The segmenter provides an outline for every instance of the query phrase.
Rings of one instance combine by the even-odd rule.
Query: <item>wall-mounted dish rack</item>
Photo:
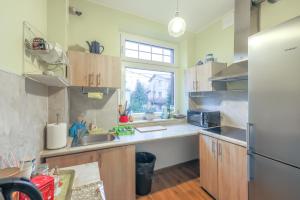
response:
[[[32,55],[37,57],[42,61],[50,65],[67,65],[68,63],[68,59],[66,55],[66,53],[63,49],[59,44],[55,42],[51,42],[47,41],[46,37],[41,37],[42,34],[36,34],[33,26],[28,23],[29,22],[24,22],[24,41],[25,51]]]
[[[24,21],[23,26],[24,36],[24,61],[38,67],[38,70],[31,70],[32,72],[26,72],[24,62],[23,73],[25,77],[40,83],[48,86],[65,87],[69,86],[69,82],[65,76],[66,74],[66,68],[69,62],[66,53],[62,47],[58,43],[54,42],[49,42],[44,34],[29,23]]]

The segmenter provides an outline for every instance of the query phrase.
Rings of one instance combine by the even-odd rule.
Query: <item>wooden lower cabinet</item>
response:
[[[227,142],[203,135],[200,135],[199,149],[200,151],[200,173],[201,187],[204,189],[217,200],[248,200],[247,171],[247,155],[246,148],[244,147]]]
[[[248,196],[247,181],[247,155],[246,148],[226,142],[219,140],[218,142],[219,148],[218,146],[219,151],[218,164],[218,180],[219,200],[247,200]]]
[[[66,167],[88,163],[93,162],[98,162],[101,179],[103,181],[106,197],[107,200],[133,200],[136,198],[135,193],[135,145],[125,146],[112,148],[101,150],[80,153],[61,156],[47,158],[46,161],[49,165],[50,169],[56,166],[61,167]]]
[[[218,196],[218,176],[217,172],[218,168],[217,162],[218,164],[217,151],[217,139],[211,137],[205,136],[200,136],[200,143],[199,141],[200,147],[200,169],[201,183],[201,187],[204,189],[214,197],[217,198]]]

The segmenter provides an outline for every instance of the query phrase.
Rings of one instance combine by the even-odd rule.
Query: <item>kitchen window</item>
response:
[[[163,107],[172,108],[174,107],[174,72],[167,72],[155,70],[141,69],[137,68],[125,67],[125,98],[133,114],[149,112],[156,113],[162,112]]]
[[[125,40],[125,45],[124,49],[125,53],[124,55],[128,58],[142,60],[147,61],[151,61],[169,64],[174,64],[174,49],[161,46],[158,46],[144,43],[130,40]]]

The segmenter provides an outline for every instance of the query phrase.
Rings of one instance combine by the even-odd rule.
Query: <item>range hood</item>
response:
[[[229,66],[225,69],[216,74],[209,79],[212,81],[223,81],[227,82],[231,81],[248,80],[248,37],[253,34],[259,32],[259,4],[252,5],[251,0],[235,0],[234,19],[234,62]]]
[[[248,61],[246,58],[245,60],[239,61],[232,64],[228,67],[225,69],[221,71],[211,78],[209,79],[212,81],[222,81],[227,82],[234,81],[247,80],[248,78]]]

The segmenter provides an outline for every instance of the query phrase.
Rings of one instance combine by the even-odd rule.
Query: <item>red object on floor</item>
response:
[[[123,123],[127,123],[129,120],[128,116],[120,116],[119,118],[119,122]]]
[[[42,175],[38,176],[37,176],[31,179],[31,182],[38,188],[42,195],[43,199],[44,200],[54,200],[54,178],[50,176]],[[30,200],[30,199],[27,195],[20,193],[20,195],[19,200]]]

